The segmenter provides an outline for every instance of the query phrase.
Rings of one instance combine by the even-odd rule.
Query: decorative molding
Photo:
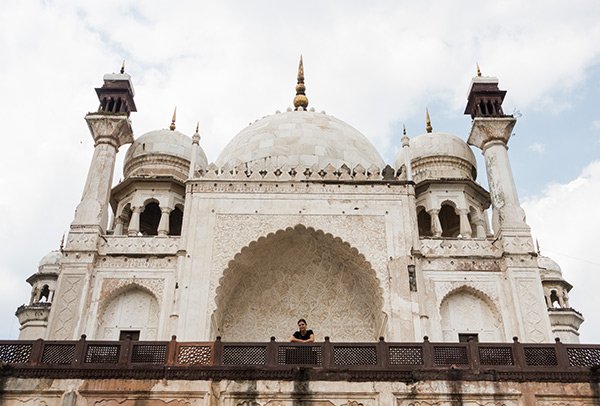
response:
[[[106,236],[100,239],[99,244],[99,255],[105,255],[128,254],[142,254],[165,255],[175,255],[179,248],[180,237],[176,236],[147,237],[127,236]]]
[[[167,270],[175,270],[177,263],[177,256],[158,258],[154,257],[146,258],[134,258],[121,256],[119,257],[100,257],[95,260],[94,267],[97,269],[158,269],[162,271]]]
[[[104,302],[111,299],[118,291],[126,290],[125,288],[138,286],[144,288],[153,294],[159,303],[161,303],[164,289],[164,279],[154,278],[103,278],[99,298],[101,302]]]
[[[348,183],[318,183],[310,181],[285,181],[267,180],[259,181],[250,179],[245,181],[235,180],[221,180],[209,181],[195,179],[188,184],[188,192],[197,193],[251,193],[255,194],[268,193],[305,194],[331,194],[350,193],[356,195],[364,195],[368,192],[368,196],[383,195],[397,195],[408,194],[408,185],[404,183],[374,183],[370,185],[368,191],[356,189],[356,185]]]
[[[490,240],[478,239],[446,239],[420,238],[421,247],[420,250],[423,255],[430,257],[446,257],[450,256],[455,257],[471,257],[469,256],[500,258],[502,255],[502,250],[495,246]]]
[[[257,161],[250,164],[241,164],[235,167],[227,165],[219,168],[213,162],[206,167],[196,171],[195,176],[210,180],[278,180],[285,181],[294,180],[298,181],[305,180],[319,181],[326,180],[392,181],[404,179],[406,175],[388,165],[382,169],[375,166],[365,168],[359,164],[352,169],[344,164],[337,168],[329,164],[323,167],[302,165],[291,167],[286,165],[279,167],[273,166],[272,162],[262,161]]]

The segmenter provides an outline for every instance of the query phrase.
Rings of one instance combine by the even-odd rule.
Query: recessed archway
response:
[[[381,289],[372,267],[358,251],[345,242],[329,234],[299,225],[261,238],[242,249],[229,264],[220,281],[216,299],[217,308],[213,316],[213,335],[220,335],[225,341],[267,341],[273,335],[278,340],[285,340],[294,332],[298,318],[306,318],[318,341],[322,341],[325,336],[330,336],[332,341],[374,341],[381,333],[383,320],[382,313],[383,302]]]

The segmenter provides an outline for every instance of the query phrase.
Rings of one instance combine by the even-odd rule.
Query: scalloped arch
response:
[[[317,337],[321,339],[327,334],[335,340],[367,341],[376,339],[381,332],[383,320],[383,290],[372,266],[360,251],[340,238],[318,229],[298,224],[260,237],[242,248],[228,264],[219,281],[215,297],[216,309],[213,313],[213,335],[222,335],[224,340],[239,340],[246,339],[267,340],[271,335],[286,340],[298,317],[305,317],[317,327]]]
[[[473,297],[483,304],[487,310],[488,319],[482,318],[478,326],[469,326],[473,329],[469,332],[479,332],[483,334],[483,338],[487,341],[497,341],[503,339],[504,333],[501,329],[502,323],[502,318],[498,308],[492,298],[486,293],[468,284],[464,284],[451,289],[447,292],[440,301],[438,307],[442,321],[442,327],[445,332],[444,324],[448,323],[456,328],[457,319],[444,321],[444,309],[451,299],[458,298],[465,295]],[[460,315],[453,314],[454,317],[460,317]],[[475,309],[469,309],[470,312]],[[480,327],[479,331],[476,327]],[[464,321],[458,324],[462,324]]]

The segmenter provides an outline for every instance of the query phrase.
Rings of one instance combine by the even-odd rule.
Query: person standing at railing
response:
[[[296,331],[290,338],[290,342],[314,342],[315,338],[313,330],[307,329],[307,323],[305,319],[300,319],[298,322],[299,331]]]

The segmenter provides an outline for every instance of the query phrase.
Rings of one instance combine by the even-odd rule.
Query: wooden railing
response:
[[[431,343],[426,339],[420,343],[389,343],[381,339],[376,343],[334,343],[327,340],[320,343],[292,343],[271,341],[266,343],[242,343],[224,342],[219,339],[213,342],[177,342],[174,336],[171,341],[87,341],[84,335],[79,341],[0,341],[0,358],[3,376],[31,376],[103,378],[108,377],[192,379],[242,378],[249,379],[296,379],[299,371],[315,379],[342,380],[446,379],[458,375],[461,379],[582,381],[589,380],[600,366],[600,345],[581,345],[563,344],[557,340],[555,344],[539,344],[521,343],[515,339],[513,343]]]

